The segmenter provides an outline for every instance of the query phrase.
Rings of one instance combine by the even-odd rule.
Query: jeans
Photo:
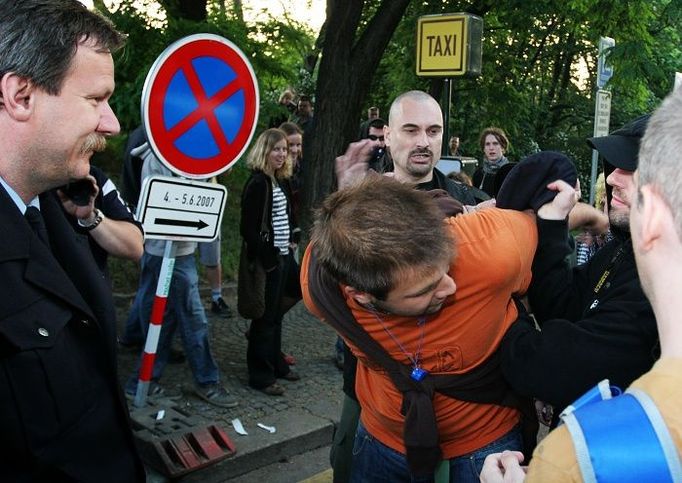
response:
[[[353,449],[353,462],[351,479],[352,483],[387,482],[430,483],[434,481],[433,476],[418,478],[412,477],[409,472],[405,455],[386,446],[370,435],[361,423],[359,422]],[[478,483],[484,460],[487,455],[505,450],[522,450],[522,439],[520,429],[517,427],[497,440],[471,453],[453,458],[449,462],[449,481],[453,483]]]
[[[153,371],[152,380],[159,381],[167,363],[174,331],[179,330],[186,356],[196,383],[202,386],[219,382],[218,368],[210,351],[208,339],[208,323],[198,289],[198,277],[194,255],[175,257],[175,263],[162,324]],[[142,268],[137,300],[132,307],[138,311],[137,316],[142,325],[141,329],[146,337],[161,266],[163,258],[151,255],[145,252],[141,261]],[[137,383],[137,374],[133,385],[130,380],[126,388],[129,393]],[[131,313],[130,318],[135,316]]]
[[[257,389],[261,389],[269,386],[275,382],[277,377],[281,377],[289,373],[290,369],[284,359],[281,351],[282,323],[283,314],[281,303],[286,283],[291,269],[295,261],[290,249],[288,255],[279,255],[278,266],[266,274],[265,295],[265,311],[262,317],[251,321],[247,351],[247,364],[249,376],[249,385]]]

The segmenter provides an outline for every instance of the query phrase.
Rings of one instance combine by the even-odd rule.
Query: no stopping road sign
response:
[[[239,159],[246,149],[255,131],[259,101],[257,82],[254,72],[247,58],[232,42],[214,34],[196,34],[184,38],[170,45],[157,59],[147,75],[142,94],[142,116],[150,146],[158,158],[170,169],[178,175],[193,178],[208,178],[223,172]]]

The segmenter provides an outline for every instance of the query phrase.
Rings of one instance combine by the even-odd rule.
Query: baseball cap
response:
[[[636,171],[638,162],[638,156],[640,141],[643,136],[651,114],[647,114],[639,117],[606,136],[588,138],[587,143],[594,149],[611,165],[617,168],[629,171]]]

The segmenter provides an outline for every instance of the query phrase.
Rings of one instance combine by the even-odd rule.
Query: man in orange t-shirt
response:
[[[467,374],[486,364],[495,352],[504,333],[518,315],[512,296],[525,293],[531,278],[531,265],[537,240],[534,218],[527,213],[493,208],[444,220],[430,194],[415,190],[410,186],[377,176],[331,195],[318,213],[311,243],[302,262],[301,278],[304,302],[310,311],[325,319],[324,304],[316,304],[309,273],[312,259],[338,282],[347,306],[364,331],[395,360],[412,367],[415,379],[426,373],[434,376]],[[405,395],[398,390],[386,371],[347,339],[358,359],[356,391],[362,409],[354,453],[352,481],[410,481],[409,451],[404,442],[405,417],[401,410]],[[450,481],[476,481],[486,455],[504,449],[522,449],[518,410],[501,404],[471,402],[446,396],[437,391],[432,398],[440,450],[443,458],[450,460]]]

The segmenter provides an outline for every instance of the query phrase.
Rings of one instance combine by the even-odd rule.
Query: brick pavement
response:
[[[330,443],[333,425],[338,421],[342,396],[342,377],[333,360],[335,332],[309,314],[300,302],[285,317],[283,324],[283,351],[296,357],[296,370],[302,377],[300,381],[281,381],[287,392],[282,396],[268,396],[247,386],[246,351],[247,341],[244,335],[249,323],[237,315],[227,318],[212,314],[207,306],[211,338],[211,349],[221,371],[221,381],[228,390],[239,399],[240,405],[233,409],[218,408],[208,404],[192,394],[192,377],[187,363],[168,365],[160,382],[166,391],[165,398],[158,403],[170,405],[206,423],[218,423],[237,446],[237,455],[243,457],[217,464],[214,469],[201,470],[195,474],[201,482],[220,481],[311,449]],[[139,353],[122,350],[119,356],[119,374],[122,383],[131,375]],[[117,300],[119,327],[125,322],[131,298],[118,296]],[[231,420],[238,417],[250,435],[241,437],[233,430]],[[229,284],[225,291],[227,303],[236,310],[235,287]],[[271,434],[255,426],[258,422],[277,427],[277,433]],[[193,481],[188,475],[181,481]]]

